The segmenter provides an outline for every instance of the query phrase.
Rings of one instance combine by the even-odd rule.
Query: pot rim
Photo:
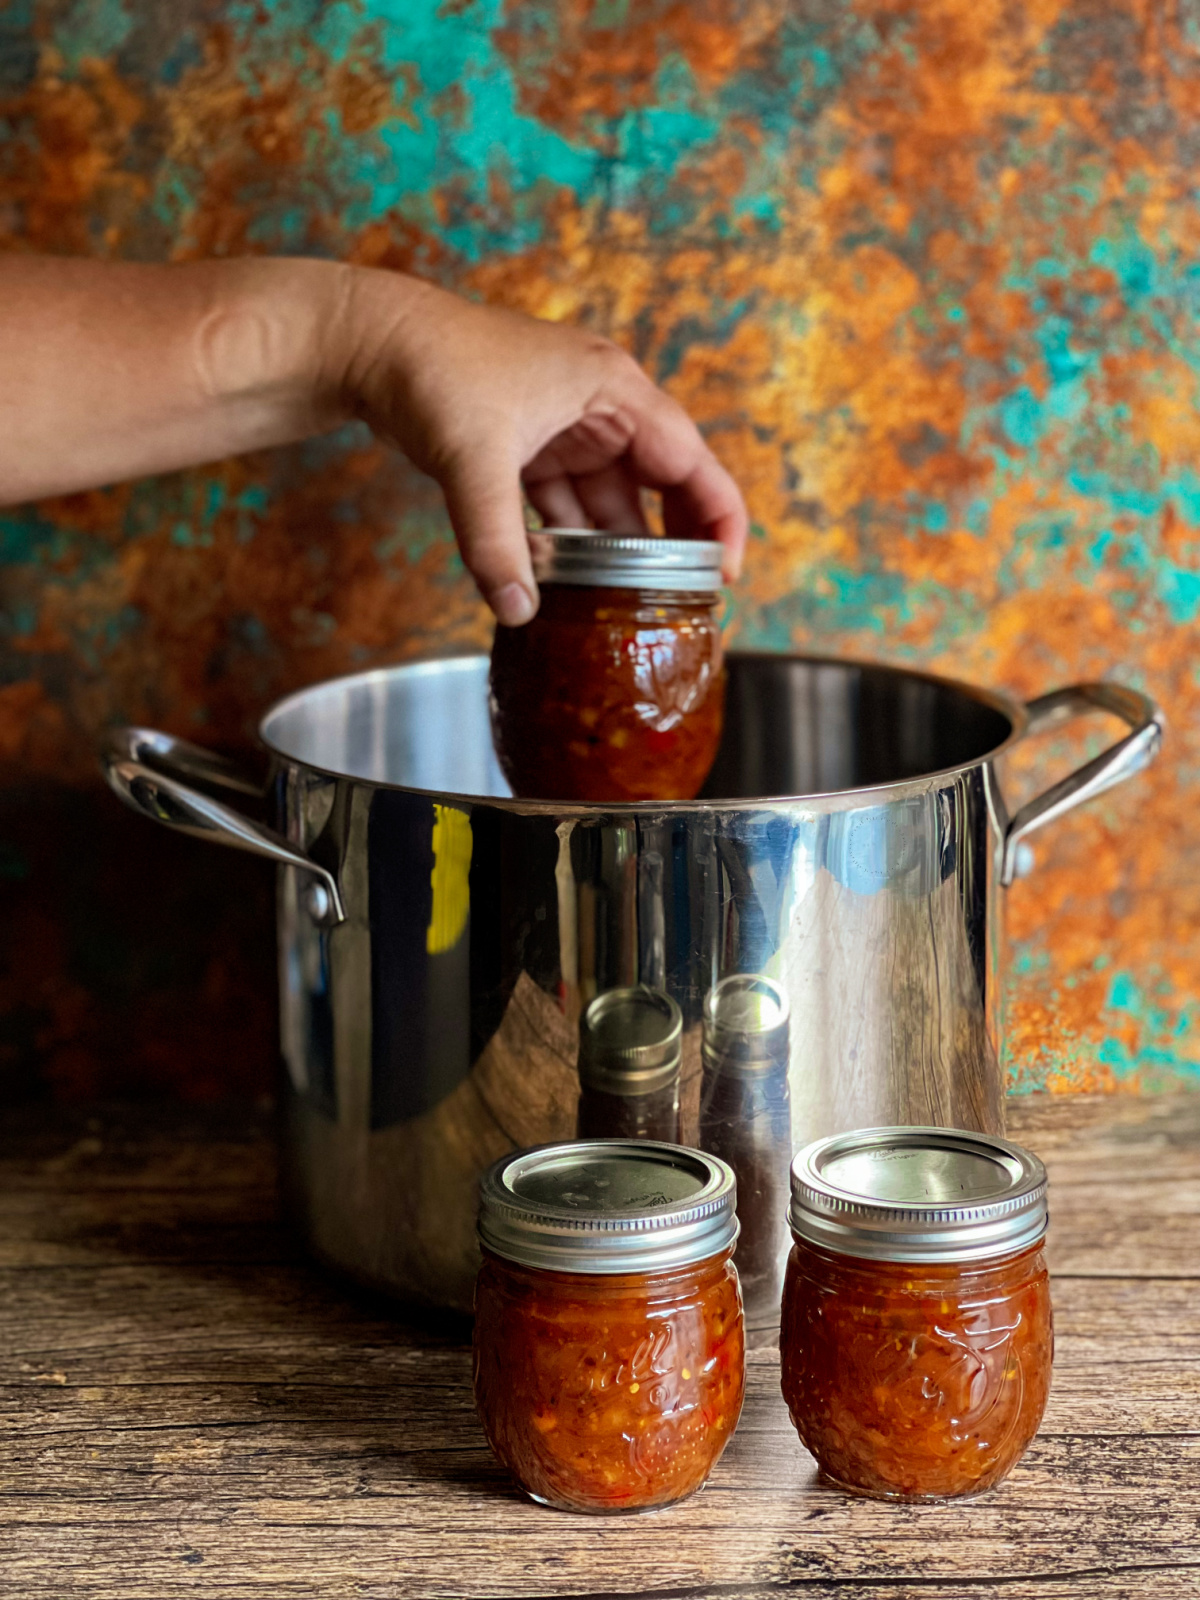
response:
[[[856,802],[867,796],[880,802],[981,768],[1012,748],[1026,733],[1030,717],[1024,703],[1000,690],[984,689],[961,680],[907,666],[860,658],[762,650],[730,650],[725,654],[743,659],[792,660],[809,664],[881,671],[954,691],[1003,715],[1010,723],[1010,732],[998,745],[975,758],[904,779],[836,790],[717,799],[605,802],[538,800],[425,788],[364,777],[320,765],[287,752],[265,734],[267,722],[318,690],[384,681],[402,672],[416,674],[449,665],[488,662],[488,654],[477,650],[418,657],[383,666],[321,680],[289,694],[271,704],[258,721],[257,738],[276,761],[337,781],[473,807],[484,805],[520,815],[568,817],[599,816],[642,817],[770,809],[777,806],[801,804],[816,810],[841,808],[835,803]]]

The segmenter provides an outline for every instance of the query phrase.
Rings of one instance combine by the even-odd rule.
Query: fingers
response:
[[[562,473],[541,477],[526,475],[526,494],[548,526],[585,529],[590,527],[616,533],[639,535],[648,531],[636,478],[628,461],[623,458],[593,472],[568,474]]]
[[[709,449],[694,422],[680,406],[657,386],[631,361],[621,371],[614,400],[630,439],[625,459],[634,481],[662,490],[665,529],[670,537],[708,537],[724,544],[724,574],[730,582],[739,575],[748,531],[748,514],[737,484]]]
[[[641,502],[640,489],[630,462],[623,458],[602,470],[575,478],[575,490],[594,527],[612,532],[635,535],[646,533],[648,529]]]
[[[439,474],[450,518],[464,561],[500,624],[514,628],[530,620],[538,608],[538,593],[530,559],[517,463],[503,451],[454,457]]]
[[[570,478],[563,473],[532,481],[526,478],[525,491],[530,502],[548,527],[584,529],[590,526],[586,512]]]
[[[538,337],[552,346],[544,380],[529,398],[487,410],[485,427],[476,415],[467,450],[461,412],[454,417],[458,446],[447,456],[427,441],[411,453],[440,480],[464,561],[501,624],[518,627],[536,613],[538,598],[526,533],[520,485],[548,525],[640,533],[648,531],[640,499],[642,486],[661,490],[666,531],[673,537],[706,537],[722,542],[726,578],[738,576],[749,523],[737,484],[715,458],[684,409],[654,385],[636,362],[613,347],[545,326]],[[529,346],[531,331],[522,324],[519,342]]]
[[[740,491],[731,476],[706,448],[693,470],[681,483],[665,486],[662,493],[664,524],[668,537],[692,537],[698,527],[707,538],[718,540],[723,546],[723,571],[727,581],[734,581],[740,575],[748,530],[748,515]]]

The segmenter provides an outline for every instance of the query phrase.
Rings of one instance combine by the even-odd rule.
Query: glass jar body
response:
[[[541,1503],[581,1512],[639,1511],[671,1503],[702,1487],[739,1420],[744,1388],[744,1342],[739,1288],[729,1251],[691,1267],[647,1275],[602,1276],[534,1270],[485,1253],[476,1288],[474,1350],[475,1395],[478,1412],[493,1451],[527,1493]]]
[[[792,1151],[790,1101],[786,1062],[753,1074],[740,1074],[706,1061],[701,1100],[699,1146],[731,1166],[737,1181],[737,1212],[740,1228],[735,1255],[751,1348],[773,1342],[779,1326],[782,1282],[787,1258],[788,1230],[787,1219]]]
[[[1053,1333],[1048,1274],[1040,1244],[1000,1259],[959,1265],[873,1261],[827,1252],[796,1238],[789,1260],[784,1285],[780,1349],[783,1394],[800,1437],[826,1475],[851,1491],[878,1497],[912,1500],[940,1499],[982,1492],[1001,1481],[1028,1447],[1041,1421],[1049,1390],[1053,1351]]]
[[[676,1081],[663,1088],[645,1094],[629,1095],[616,1094],[584,1084],[581,1090],[578,1106],[577,1137],[581,1139],[647,1139],[676,1144],[681,1140],[681,1114],[679,1085]]]
[[[492,730],[501,767],[518,797],[605,802],[694,798],[704,783],[720,742],[724,703],[724,670],[717,595],[656,592],[546,583],[537,615],[522,628],[496,628],[491,665]]]

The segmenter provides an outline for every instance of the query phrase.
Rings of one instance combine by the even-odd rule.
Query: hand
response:
[[[533,615],[538,601],[525,530],[522,489],[549,524],[643,532],[640,489],[660,489],[668,534],[718,539],[725,545],[727,577],[737,576],[748,525],[741,495],[683,410],[614,344],[584,331],[477,305],[403,274],[300,259],[247,258],[165,266],[0,254],[0,505],[173,470],[300,439],[360,415],[441,484],[464,559],[500,621],[516,626]]]
[[[521,489],[549,525],[645,533],[641,488],[660,489],[667,535],[716,539],[724,544],[726,577],[737,577],[747,531],[747,513],[738,489],[682,408],[654,384],[634,360],[615,345],[587,331],[469,302],[421,281],[358,268],[345,278],[343,314],[331,343],[329,379],[349,407],[440,484],[465,563],[501,624],[515,626],[530,620],[538,602],[527,541]]]

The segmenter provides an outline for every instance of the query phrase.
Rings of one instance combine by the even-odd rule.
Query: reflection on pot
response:
[[[641,1138],[680,1143],[680,1085],[682,1018],[678,1004],[665,993],[643,985],[613,989],[596,997],[585,1010],[580,1024],[578,1137],[583,1138]]]
[[[792,1140],[788,1076],[790,1024],[787,995],[778,984],[760,974],[734,974],[720,981],[705,998],[703,1032],[703,1082],[700,1122],[700,1147],[728,1162],[737,1179],[737,1212],[741,1229],[735,1253],[745,1308],[748,1337],[753,1344],[773,1343],[778,1331],[783,1274],[790,1242],[787,1225]]]

